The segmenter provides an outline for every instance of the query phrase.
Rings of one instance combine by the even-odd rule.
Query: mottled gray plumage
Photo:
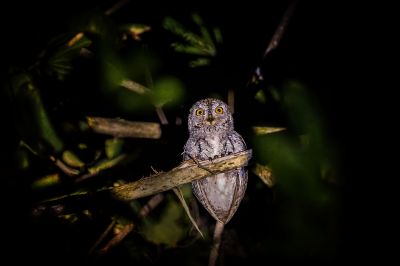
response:
[[[201,160],[211,159],[246,150],[246,144],[242,138],[234,129],[232,115],[227,104],[220,100],[208,98],[195,103],[190,110],[188,121],[188,125],[190,136],[184,147],[184,160],[194,158]],[[193,193],[202,204],[215,219],[225,224],[230,220],[236,211],[244,195],[246,189],[248,176],[247,171],[243,168],[239,168],[228,172],[212,176],[196,181],[192,182]]]

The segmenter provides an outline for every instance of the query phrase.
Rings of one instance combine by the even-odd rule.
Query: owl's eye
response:
[[[197,109],[195,112],[196,116],[200,116],[204,114],[204,110],[202,109]]]
[[[224,112],[222,107],[218,107],[215,109],[215,113],[219,114],[223,114],[223,112]]]

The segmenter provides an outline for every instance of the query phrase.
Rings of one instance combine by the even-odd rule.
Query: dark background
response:
[[[384,258],[370,251],[378,233],[373,232],[370,222],[377,218],[373,212],[379,208],[369,204],[373,193],[363,185],[363,171],[355,167],[362,132],[364,97],[367,93],[357,81],[359,67],[365,59],[360,53],[361,48],[356,40],[365,30],[362,19],[357,16],[362,12],[362,6],[356,9],[338,1],[300,1],[293,17],[278,49],[262,60],[262,55],[287,5],[287,1],[266,1],[262,4],[252,1],[224,4],[213,1],[196,1],[183,4],[173,1],[158,3],[151,1],[139,3],[132,2],[112,16],[115,21],[124,21],[132,18],[141,23],[159,26],[166,15],[189,23],[191,13],[196,10],[209,24],[220,26],[224,34],[224,47],[216,63],[204,72],[182,74],[187,87],[196,87],[187,96],[184,103],[177,112],[183,114],[195,100],[210,92],[229,87],[244,87],[256,65],[262,64],[267,84],[279,85],[286,79],[298,79],[310,86],[312,95],[317,102],[329,130],[328,136],[337,147],[340,167],[344,182],[339,186],[340,206],[337,229],[338,240],[333,253],[326,257],[319,258],[303,256],[301,262],[343,263],[349,259],[354,262],[361,260],[366,261],[377,257]],[[42,1],[14,1],[2,6],[3,15],[1,21],[2,46],[1,51],[2,80],[6,79],[6,70],[12,65],[17,65],[36,55],[53,35],[70,30],[74,19],[91,10],[98,9],[103,10],[110,6],[114,1],[61,1],[46,3]],[[15,170],[12,153],[18,141],[12,117],[8,115],[11,108],[10,103],[2,96],[1,109],[3,125],[2,150],[3,201],[2,220],[7,223],[3,227],[6,254],[17,260],[32,256],[39,261],[46,257],[49,262],[59,262],[71,254],[64,250],[51,254],[46,253],[46,248],[53,252],[58,249],[51,246],[46,225],[37,227],[30,222],[29,217],[31,194],[22,187]],[[237,120],[238,126],[258,120],[251,115],[253,106],[247,106],[245,93],[238,104],[243,116]],[[271,106],[266,112],[268,122],[278,124],[285,121],[278,115],[270,115],[276,108]],[[162,32],[150,41],[157,50],[165,44]],[[262,264],[268,264],[268,258],[271,262],[292,261],[285,256],[269,258],[267,250]],[[183,66],[170,64],[172,73],[186,73]],[[250,222],[232,221],[233,226],[252,227]],[[94,113],[101,108],[94,103],[86,106],[85,111],[90,110]],[[167,62],[174,57],[167,52],[163,55]],[[55,241],[67,236],[55,230],[60,236],[50,240]],[[171,160],[164,164],[173,166],[175,162]],[[114,113],[102,110],[105,114],[118,115]],[[31,231],[39,229],[39,233]],[[36,255],[42,251],[44,255]],[[372,222],[377,226],[381,224]]]

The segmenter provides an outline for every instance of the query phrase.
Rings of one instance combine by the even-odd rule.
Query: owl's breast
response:
[[[219,136],[209,136],[204,139],[206,146],[204,150],[204,152],[207,156],[208,157],[212,158],[221,156],[223,153],[223,140],[222,142]]]

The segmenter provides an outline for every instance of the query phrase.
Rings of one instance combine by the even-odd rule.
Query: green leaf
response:
[[[54,173],[56,174],[51,174],[38,179],[32,184],[32,189],[42,189],[50,187],[56,185],[58,185],[61,181],[60,177],[58,173]]]
[[[62,160],[67,164],[70,166],[75,167],[82,167],[85,165],[78,157],[78,156],[71,151],[69,150],[67,150],[63,152],[62,156]]]
[[[123,146],[124,141],[121,139],[117,138],[113,138],[111,139],[107,139],[105,142],[105,150],[107,158],[110,159],[114,158],[121,154],[121,153]]]
[[[221,44],[223,41],[222,34],[220,29],[216,27],[216,28],[213,29],[213,31],[214,37],[217,43]]]
[[[32,100],[34,104],[34,115],[35,113],[37,119],[37,123],[39,127],[41,135],[48,143],[50,143],[56,152],[61,152],[63,148],[63,143],[56,132],[51,123],[48,115],[42,103],[41,96],[40,98],[38,90],[35,90],[32,94]]]
[[[210,53],[208,50],[203,47],[199,47],[195,46],[186,45],[179,43],[174,43],[170,45],[173,47],[175,51],[185,53],[197,55],[209,55]]]
[[[152,221],[149,219],[145,219],[143,222],[143,226],[141,232],[146,239],[151,242],[158,245],[163,244],[169,247],[175,247],[179,241],[183,239],[185,235],[185,229],[180,223],[183,217],[183,213],[182,208],[179,203],[175,201],[168,198],[167,204],[162,214],[160,219],[157,221]]]
[[[195,67],[204,66],[210,64],[210,59],[206,58],[198,58],[198,59],[191,61],[190,60],[189,66],[191,67]]]
[[[266,102],[266,97],[264,92],[261,88],[255,95],[255,99],[259,102],[265,104]]]
[[[179,37],[185,40],[187,42],[174,42],[172,46],[176,52],[186,53],[190,54],[197,55],[212,57],[216,55],[217,51],[209,30],[205,27],[202,18],[197,14],[193,14],[192,18],[195,23],[199,28],[200,36],[197,34],[184,28],[181,24],[172,18],[168,17],[164,18],[163,27]],[[209,59],[202,58],[200,59],[193,60],[189,63],[191,67],[195,67],[207,65],[209,64]],[[222,43],[222,38],[220,30],[215,27],[212,32],[215,39],[218,43]]]
[[[55,152],[61,152],[63,149],[63,143],[62,141],[56,132],[51,122],[42,100],[39,90],[35,85],[31,75],[25,72],[12,76],[10,83],[16,99],[14,109],[16,116],[16,122],[21,138],[25,140],[35,140],[37,143],[34,143],[34,145],[43,140],[52,146]]]
[[[170,103],[175,104],[181,101],[182,100],[184,91],[182,82],[178,79],[173,77],[165,77],[156,81],[154,86],[153,93],[152,97],[154,102],[157,107],[160,107],[167,103]]]
[[[47,54],[44,54],[41,60],[39,65],[43,65],[47,73],[51,74],[54,73],[60,80],[64,79],[66,75],[70,74],[73,69],[71,61],[77,57],[78,57],[82,48],[86,48],[90,46],[92,42],[84,35],[84,33],[80,32],[66,40],[62,38],[63,41],[60,45],[60,41],[53,41],[46,51],[47,51]],[[53,46],[58,45],[55,47]]]
[[[18,169],[23,171],[28,169],[30,165],[30,159],[29,161],[28,151],[24,149],[21,148],[23,147],[19,147],[16,151],[16,157],[17,165]]]
[[[106,159],[102,160],[92,167],[88,168],[88,172],[91,174],[97,174],[104,170],[109,169],[117,165],[123,161],[125,158],[126,160],[126,155],[124,154],[122,154],[118,156],[111,159]]]

